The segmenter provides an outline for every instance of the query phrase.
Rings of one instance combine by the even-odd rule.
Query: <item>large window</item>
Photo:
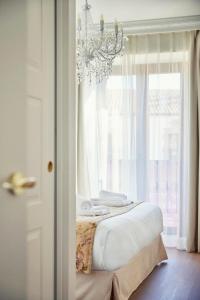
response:
[[[177,230],[178,214],[178,205],[180,198],[180,191],[181,137],[182,108],[181,91],[181,74],[177,72],[165,73],[154,73],[137,77],[137,75],[125,76],[111,76],[104,87],[104,103],[99,106],[97,115],[98,137],[98,142],[99,146],[96,150],[99,156],[98,173],[98,190],[104,189],[112,191],[125,193],[133,200],[149,201],[157,204],[161,207],[164,218],[164,229],[167,234],[176,234]],[[141,93],[141,86],[145,88],[145,92]],[[91,110],[91,104],[89,104],[87,109]],[[93,100],[97,95],[92,95]]]

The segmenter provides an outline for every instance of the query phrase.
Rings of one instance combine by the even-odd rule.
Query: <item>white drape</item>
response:
[[[188,122],[189,54],[190,32],[182,32],[136,36],[130,36],[128,41],[126,54],[115,62],[112,75],[108,80],[95,88],[89,87],[87,97],[80,93],[79,101],[83,103],[81,112],[83,117],[81,127],[84,143],[78,146],[82,158],[78,161],[80,166],[84,163],[84,172],[78,175],[78,189],[85,192],[86,196],[96,196],[101,189],[124,193],[134,201],[149,201],[157,204],[161,207],[164,218],[164,232],[167,245],[185,248],[185,214],[187,199],[188,145]],[[86,187],[80,185],[84,181]]]
[[[190,89],[190,105],[189,109],[190,115],[189,129],[190,127],[189,141],[189,145],[190,149],[189,154],[189,185],[187,217],[187,224],[188,222],[187,231],[187,251],[192,252],[196,251],[200,253],[200,149],[199,145],[200,131],[200,31],[198,30],[193,32],[193,36],[191,40],[190,53],[190,80],[191,84]]]

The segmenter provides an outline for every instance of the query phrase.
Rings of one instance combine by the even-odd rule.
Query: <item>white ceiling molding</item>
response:
[[[131,21],[126,22],[122,22],[125,34],[129,35],[132,34],[158,33],[166,32],[187,31],[195,30],[200,29],[200,14],[195,16],[177,17],[147,20]],[[113,28],[113,23],[107,23],[106,26],[109,30],[109,28]]]

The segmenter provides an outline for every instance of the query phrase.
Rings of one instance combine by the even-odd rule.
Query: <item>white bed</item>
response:
[[[142,249],[153,241],[163,230],[163,225],[162,214],[160,208],[150,203],[142,203],[130,211],[121,215],[103,221],[97,226],[93,249],[93,270],[100,270],[113,271],[125,265]]]
[[[93,271],[89,274],[77,273],[76,300],[127,300],[133,292],[150,273],[156,265],[167,259],[167,255],[162,241],[161,234],[163,227],[163,223],[161,210],[156,206],[146,202],[139,205],[128,212],[121,215],[106,219],[99,223],[96,230],[93,248]]]

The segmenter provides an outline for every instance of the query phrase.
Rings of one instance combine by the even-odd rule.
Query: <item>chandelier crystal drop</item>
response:
[[[114,26],[114,31],[109,30],[105,31],[103,15],[101,15],[100,21],[98,26],[93,23],[92,18],[90,13],[91,7],[86,0],[85,4],[83,7],[82,15],[78,17],[77,28],[77,72],[78,84],[86,78],[90,83],[93,82],[100,83],[111,74],[112,70],[113,61],[118,55],[123,55],[124,45],[126,38],[124,35],[122,25],[119,25],[116,20]]]

